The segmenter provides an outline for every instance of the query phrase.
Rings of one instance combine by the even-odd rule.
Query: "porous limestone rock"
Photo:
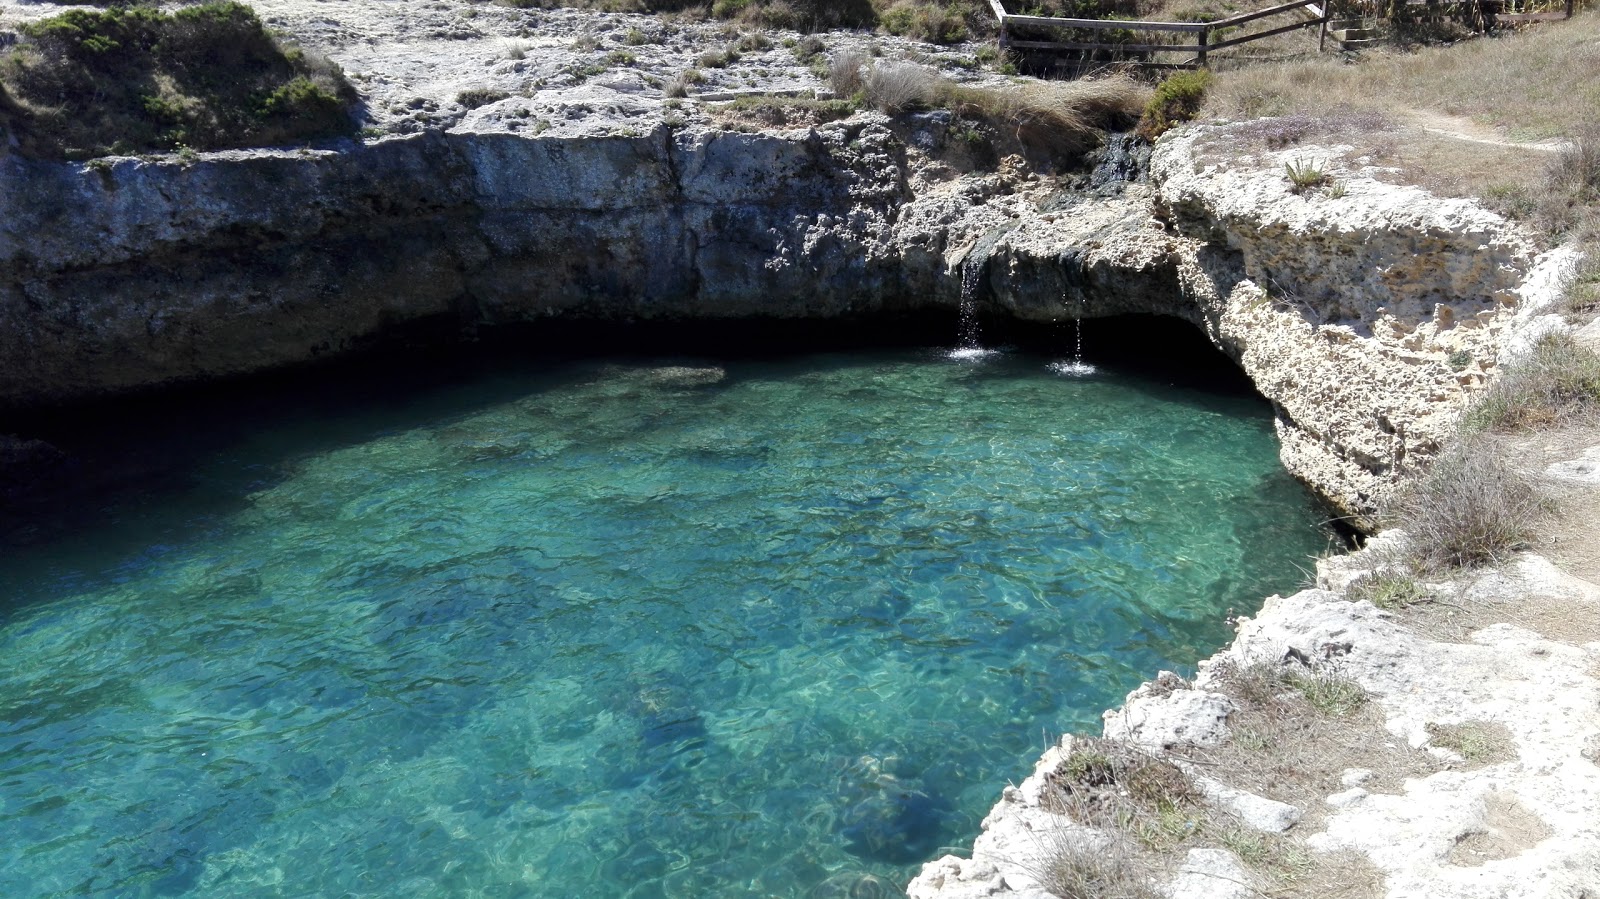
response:
[[[1170,672],[1162,672],[1155,681],[1146,683],[1128,695],[1123,705],[1104,714],[1104,737],[1152,749],[1166,749],[1184,745],[1215,746],[1224,742],[1228,737],[1227,719],[1235,706],[1226,696],[1193,688]]]
[[[1600,447],[1592,447],[1585,450],[1579,459],[1557,462],[1546,467],[1545,472],[1547,476],[1553,479],[1600,486]]]
[[[1178,876],[1168,889],[1169,899],[1253,899],[1260,894],[1252,885],[1253,879],[1231,852],[1212,848],[1196,848],[1189,851]]]
[[[1230,786],[1210,777],[1199,776],[1194,778],[1195,784],[1210,802],[1230,813],[1246,826],[1267,833],[1283,833],[1295,825],[1303,816],[1303,812],[1297,807]]]

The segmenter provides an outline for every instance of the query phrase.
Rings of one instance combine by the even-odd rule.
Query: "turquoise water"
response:
[[[1068,729],[1098,729],[1098,712],[1161,667],[1184,669],[1227,639],[1223,616],[1297,584],[1305,558],[1327,545],[1314,507],[1278,467],[1267,410],[1259,400],[1106,373],[1067,378],[1022,352],[957,363],[934,352],[902,351],[709,364],[590,361],[498,372],[349,409],[268,415],[152,499],[109,504],[100,520],[0,559],[0,896],[891,896],[924,860],[968,844],[1003,785],[1024,775],[1047,740]]]

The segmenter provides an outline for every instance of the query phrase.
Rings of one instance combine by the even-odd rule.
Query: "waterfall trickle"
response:
[[[963,262],[961,269],[961,293],[959,311],[958,347],[949,353],[950,358],[964,360],[968,360],[980,358],[993,352],[981,347],[979,340],[980,329],[976,309],[976,294],[981,275],[981,266]]]
[[[1060,374],[1072,376],[1085,376],[1096,372],[1095,366],[1083,362],[1082,323],[1084,302],[1080,299],[1073,317],[1074,339],[1074,349],[1071,361],[1057,361],[1049,365],[1050,370]]]

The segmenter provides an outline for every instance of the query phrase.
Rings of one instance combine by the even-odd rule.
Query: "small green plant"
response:
[[[1565,304],[1568,313],[1572,315],[1582,315],[1600,310],[1600,247],[1591,246],[1568,287],[1565,296]]]
[[[1274,745],[1272,738],[1262,731],[1251,729],[1241,729],[1234,732],[1233,739],[1234,744],[1248,751],[1257,752],[1265,751]]]
[[[663,88],[663,95],[668,98],[679,99],[689,96],[689,86],[705,82],[705,75],[698,70],[690,68],[679,73]]]
[[[1340,717],[1347,715],[1363,705],[1368,698],[1364,689],[1353,680],[1330,669],[1321,668],[1306,672],[1290,672],[1286,674],[1286,682],[1303,696],[1313,709],[1325,715]]]
[[[1176,125],[1193,119],[1198,113],[1204,101],[1207,90],[1212,82],[1212,74],[1206,70],[1176,73],[1161,82],[1148,102],[1137,127],[1137,134],[1147,140],[1154,140]]]
[[[650,42],[649,36],[639,28],[635,27],[630,29],[624,36],[623,43],[628,46],[641,46]]]
[[[607,66],[629,66],[635,64],[636,58],[633,53],[623,50],[614,50],[607,54],[604,59]]]
[[[1464,370],[1472,363],[1473,359],[1471,352],[1464,349],[1459,349],[1449,353],[1446,358],[1446,362],[1449,368],[1453,371],[1459,372]]]
[[[808,63],[814,58],[826,52],[826,45],[822,38],[815,35],[808,35],[796,41],[792,48],[792,52],[798,62]]]
[[[951,128],[950,134],[951,139],[973,150],[987,149],[990,145],[990,140],[980,129],[970,123],[961,123]]]
[[[735,48],[730,46],[715,50],[709,50],[702,53],[697,60],[697,65],[704,68],[724,68],[741,59],[741,53]]]
[[[1337,180],[1333,180],[1324,187],[1324,196],[1331,199],[1339,199],[1348,195],[1348,188],[1344,181]]]
[[[1285,176],[1290,185],[1290,191],[1297,195],[1331,184],[1333,179],[1319,163],[1306,159],[1296,161],[1285,161]]]
[[[1246,867],[1267,875],[1279,883],[1293,883],[1312,867],[1313,861],[1309,851],[1296,840],[1282,835],[1265,834],[1243,826],[1235,825],[1221,828],[1215,835],[1218,843],[1238,857]]]

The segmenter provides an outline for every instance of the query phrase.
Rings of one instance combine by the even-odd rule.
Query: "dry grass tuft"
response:
[[[1389,516],[1402,523],[1409,537],[1408,549],[1413,565],[1420,570],[1442,570],[1471,567],[1503,561],[1533,538],[1535,522],[1545,513],[1544,505],[1530,481],[1510,463],[1499,441],[1486,435],[1466,435],[1434,462],[1426,477],[1411,486],[1398,500]]]
[[[1206,814],[1201,795],[1188,775],[1171,762],[1123,742],[1092,738],[1077,738],[1071,745],[1071,753],[1057,772],[1049,777],[1053,809],[1083,824],[1131,835],[1153,851],[1172,848],[1200,831]]]
[[[879,61],[865,75],[863,84],[867,101],[884,113],[895,114],[929,106],[938,94],[943,80],[933,70],[915,64],[895,61]]]
[[[1062,829],[1045,836],[1048,843],[1029,872],[1047,892],[1062,899],[1159,899],[1160,895],[1146,877],[1133,849],[1123,841],[1089,842],[1073,836]]]
[[[1458,724],[1448,725],[1430,722],[1425,727],[1431,745],[1451,750],[1459,754],[1471,767],[1479,767],[1510,760],[1516,757],[1513,737],[1504,725],[1486,721],[1469,721]]]
[[[855,50],[844,50],[834,55],[828,65],[828,79],[830,88],[836,97],[847,98],[854,96],[864,89],[863,71],[871,59],[866,54]]]
[[[1383,610],[1394,611],[1430,601],[1431,597],[1427,590],[1419,582],[1415,574],[1405,569],[1385,568],[1365,575],[1351,584],[1346,596],[1353,601],[1366,601]]]
[[[992,88],[943,83],[938,94],[939,104],[965,116],[1009,129],[1022,144],[1056,154],[1077,153],[1098,144],[1100,130],[1125,128],[1136,121],[1150,95],[1150,88],[1122,74],[1108,77],[1061,82],[1035,82]]]
[[[1557,332],[1544,336],[1528,355],[1504,371],[1463,419],[1464,430],[1509,432],[1556,425],[1577,416],[1590,414],[1600,402],[1600,355],[1579,343],[1569,333]]]

